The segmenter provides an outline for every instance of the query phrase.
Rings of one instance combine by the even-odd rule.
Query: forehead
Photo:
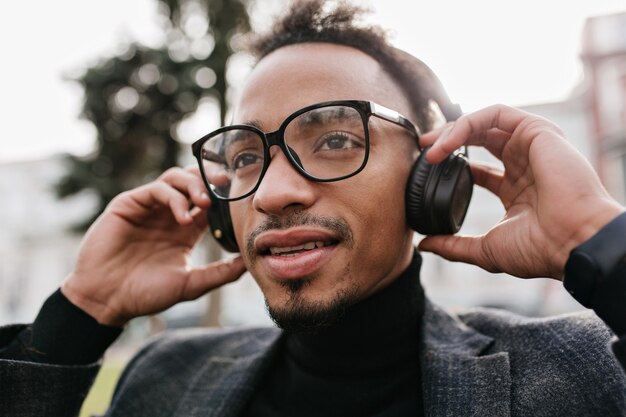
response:
[[[398,103],[404,100],[398,89],[375,59],[357,49],[345,46],[326,43],[307,43],[282,47],[262,59],[253,70],[243,90],[235,111],[235,123],[255,121],[261,124],[264,130],[275,130],[285,117],[297,110],[308,105],[328,100],[355,99],[371,100],[388,107],[402,111]]]

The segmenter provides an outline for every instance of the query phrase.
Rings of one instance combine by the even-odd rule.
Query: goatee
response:
[[[344,316],[346,311],[354,302],[354,294],[350,292],[346,291],[339,292],[330,302],[312,301],[308,301],[303,298],[300,293],[309,283],[308,280],[304,279],[286,282],[284,285],[290,293],[290,298],[286,304],[277,308],[272,307],[266,302],[267,309],[272,320],[282,329],[288,332],[295,333],[316,333],[333,325],[340,321]]]

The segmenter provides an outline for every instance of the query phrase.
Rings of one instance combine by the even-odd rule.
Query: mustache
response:
[[[285,216],[269,215],[262,224],[252,231],[246,240],[246,251],[248,256],[252,259],[257,255],[254,244],[256,237],[262,233],[271,230],[281,230],[298,226],[316,226],[331,230],[341,241],[349,247],[353,246],[353,238],[352,233],[347,223],[342,218],[317,215],[313,215],[302,211],[294,211]]]

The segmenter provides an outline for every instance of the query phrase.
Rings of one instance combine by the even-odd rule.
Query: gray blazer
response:
[[[604,324],[591,312],[546,319],[521,318],[508,313],[490,310],[475,310],[459,316],[450,315],[428,301],[425,310],[421,358],[425,415],[433,416],[626,416],[626,375],[608,348],[611,334]],[[260,382],[264,369],[271,364],[282,332],[274,328],[259,329],[219,330],[196,329],[166,333],[152,340],[130,362],[121,378],[106,416],[178,416],[183,417],[238,416]],[[41,415],[68,416],[77,414],[76,404],[80,404],[97,370],[97,365],[71,367],[0,361],[0,415],[20,416]]]

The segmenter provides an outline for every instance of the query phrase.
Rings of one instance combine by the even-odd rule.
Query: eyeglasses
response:
[[[374,116],[408,129],[418,142],[419,131],[408,119],[394,111],[370,101],[352,100],[323,102],[305,107],[287,117],[278,130],[267,133],[252,125],[245,124],[223,127],[208,134],[192,144],[193,153],[198,162],[203,180],[214,196],[221,200],[232,201],[244,198],[255,192],[262,180],[271,160],[269,148],[277,144],[294,168],[307,179],[319,182],[339,181],[356,175],[365,167],[369,154],[369,117]]]

